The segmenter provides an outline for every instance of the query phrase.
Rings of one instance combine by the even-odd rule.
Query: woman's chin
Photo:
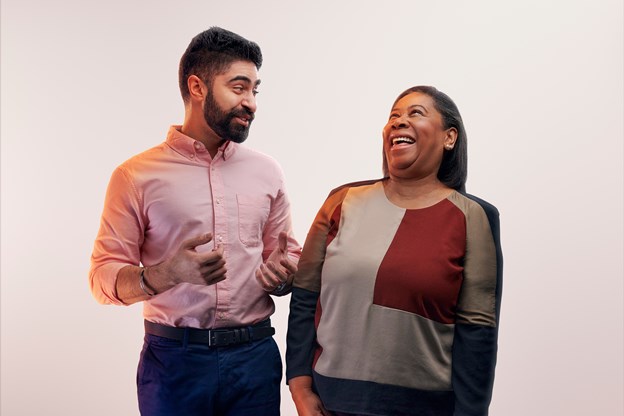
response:
[[[394,163],[389,165],[388,169],[391,176],[399,176],[401,177],[410,176],[410,172],[412,165],[411,163]]]

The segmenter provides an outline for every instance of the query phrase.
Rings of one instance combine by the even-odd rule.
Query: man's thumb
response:
[[[198,246],[201,245],[205,244],[211,241],[212,239],[212,233],[207,233],[189,239],[184,241],[182,244],[182,248],[187,249],[193,249]]]
[[[288,234],[283,231],[279,233],[278,238],[278,247],[280,251],[281,252],[286,253],[288,244]]]

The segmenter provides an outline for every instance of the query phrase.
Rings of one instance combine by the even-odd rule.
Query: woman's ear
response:
[[[457,130],[453,127],[451,128],[450,128],[446,131],[446,135],[444,139],[444,148],[447,150],[452,150],[455,145],[457,138]]]

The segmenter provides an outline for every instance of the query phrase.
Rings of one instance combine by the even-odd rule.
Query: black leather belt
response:
[[[269,319],[254,325],[245,327],[213,329],[205,329],[174,327],[163,325],[144,320],[145,332],[149,334],[180,341],[182,341],[186,338],[188,343],[197,343],[206,344],[212,347],[222,347],[236,345],[259,340],[274,335],[275,329],[272,327]]]

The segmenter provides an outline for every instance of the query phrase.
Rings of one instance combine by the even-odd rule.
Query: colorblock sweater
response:
[[[497,336],[502,284],[502,254],[500,245],[498,212],[495,207],[473,196],[454,191],[444,200],[424,209],[405,209],[392,204],[385,195],[382,180],[346,184],[332,191],[315,218],[306,240],[292,292],[286,353],[287,379],[303,375],[313,376],[314,387],[328,410],[370,415],[486,416],[491,398],[497,349]]]

